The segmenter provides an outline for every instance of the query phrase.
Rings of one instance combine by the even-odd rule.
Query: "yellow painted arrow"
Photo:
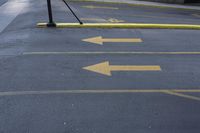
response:
[[[98,9],[96,8],[105,9],[111,9],[115,10],[120,9],[116,7],[112,7],[102,6],[97,6],[89,5],[87,6],[83,6],[81,7],[92,9]]]
[[[154,65],[109,65],[109,62],[107,61],[105,62],[104,62],[97,64],[85,67],[83,69],[98,73],[109,76],[111,76],[111,72],[114,71],[161,71],[161,70],[160,66]]]
[[[104,42],[128,42],[126,43],[131,42],[141,42],[143,41],[139,38],[103,38],[100,36],[96,36],[98,37],[94,37],[81,40],[83,41],[93,43],[103,45]]]

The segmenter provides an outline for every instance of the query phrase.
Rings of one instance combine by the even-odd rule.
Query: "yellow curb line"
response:
[[[200,25],[184,24],[159,24],[143,23],[87,23],[83,24],[75,23],[56,23],[56,28],[116,28],[131,29],[138,28],[161,29],[193,29],[198,30],[200,29]],[[48,23],[39,23],[38,22],[37,27],[42,28],[48,27]]]

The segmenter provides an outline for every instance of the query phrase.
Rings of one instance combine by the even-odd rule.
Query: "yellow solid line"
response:
[[[191,23],[192,25],[192,22],[197,22],[197,19],[191,18],[192,19],[188,18],[180,18],[175,15],[171,15],[159,16],[153,16],[153,14],[148,12],[145,12],[146,15],[139,15],[135,14],[137,15],[133,14],[129,15],[131,14],[126,14],[122,16],[131,17],[141,17],[150,18],[165,19],[172,18],[173,16],[173,19],[180,20],[184,21],[184,23]],[[112,13],[107,12],[103,14],[112,15],[122,15],[119,13],[115,13],[117,12],[113,13]]]
[[[123,51],[109,52],[93,51],[95,52],[86,51],[84,52],[24,52],[23,55],[52,55],[50,54],[55,55],[79,55],[77,54],[84,55],[95,55],[110,54],[122,54],[122,55],[127,54],[138,55],[136,54],[141,55],[139,54],[146,55],[200,55],[200,52],[130,52],[126,51],[128,52]]]
[[[200,14],[193,14],[191,15],[199,18],[200,18]]]
[[[135,28],[146,28],[163,29],[194,29],[198,30],[200,29],[200,25],[184,24],[156,24],[140,23],[86,23],[82,24],[76,23],[56,23],[56,27],[59,28],[124,28],[128,29]],[[47,23],[38,23],[37,26],[42,28],[43,27],[47,27]]]
[[[189,90],[185,89],[162,89],[164,90],[160,89],[149,90],[147,89],[145,90],[141,89],[133,90],[129,89],[131,90],[50,90],[34,91],[12,91],[4,92],[0,92],[0,96],[7,96],[24,95],[36,95],[53,94],[76,94],[93,93],[98,93],[96,94],[101,93],[164,93],[171,92],[171,91],[175,92],[179,93],[177,92],[194,93],[200,93],[200,89],[192,89],[194,90],[187,89]]]
[[[199,89],[193,90],[181,90],[175,89],[169,90],[171,89],[159,90],[144,90],[140,89],[138,90],[52,90],[34,91],[16,91],[0,92],[0,96],[12,96],[29,95],[42,95],[59,94],[94,94],[111,93],[113,94],[118,93],[163,93],[177,96],[185,98],[194,100],[198,100],[199,102],[200,98],[199,97],[189,96],[191,95],[181,94],[177,92],[185,92],[200,93],[200,91]]]
[[[91,9],[109,9],[118,10],[119,8],[114,7],[100,6],[96,6],[91,5],[87,6],[82,6],[80,7]]]
[[[126,22],[124,20],[120,20],[113,18],[111,18],[107,20],[108,22],[115,23],[121,23]]]
[[[106,22],[107,20],[99,18],[80,18],[81,20],[92,21],[97,21],[98,22],[99,21]]]
[[[177,96],[189,99],[200,101],[200,97],[192,96],[191,95],[183,94],[171,91],[165,91],[164,93]]]
[[[101,22],[108,22],[115,23],[119,23],[126,22],[124,20],[120,20],[113,18],[109,18],[108,20],[99,18],[81,18],[80,20],[92,21]]]

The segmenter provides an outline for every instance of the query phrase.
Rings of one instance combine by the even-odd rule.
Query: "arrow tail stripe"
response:
[[[113,71],[161,71],[161,67],[156,65],[152,65],[151,67],[151,65],[145,66],[141,65],[143,66],[126,66],[114,65],[110,65],[110,70]]]
[[[134,38],[130,39],[126,38],[128,39],[124,38],[104,38],[103,37],[102,42],[142,42],[142,39],[138,38]]]

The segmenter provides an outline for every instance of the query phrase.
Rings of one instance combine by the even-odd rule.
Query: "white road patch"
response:
[[[9,1],[4,4],[1,6],[0,7],[0,33],[14,20],[17,15],[19,15],[22,10],[26,8],[25,7],[28,5],[28,1],[16,0],[12,1]]]

